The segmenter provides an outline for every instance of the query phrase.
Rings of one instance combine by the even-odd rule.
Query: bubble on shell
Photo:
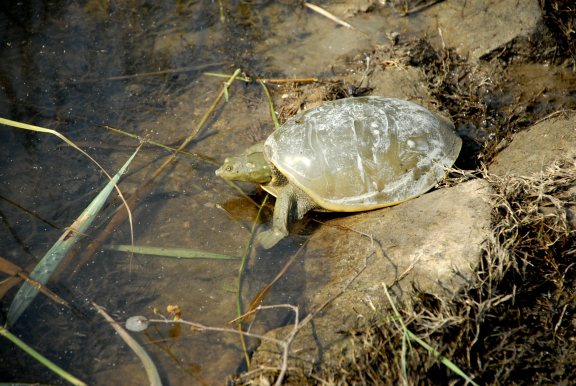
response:
[[[129,331],[139,332],[144,330],[148,328],[149,323],[147,318],[143,316],[135,316],[128,318],[125,325],[126,329],[131,330]]]

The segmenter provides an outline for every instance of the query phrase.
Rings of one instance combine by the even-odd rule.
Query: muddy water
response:
[[[402,18],[391,7],[359,14],[352,20],[364,33],[347,29],[307,9],[278,2],[226,4],[222,21],[218,2],[203,1],[143,3],[139,1],[112,2],[95,0],[86,2],[66,1],[7,5],[0,17],[0,117],[57,130],[85,149],[110,173],[117,171],[139,142],[107,129],[112,127],[166,144],[178,144],[194,130],[221,90],[222,79],[202,75],[206,71],[231,74],[239,66],[253,77],[330,77],[334,68],[347,66],[341,56],[375,44],[386,44],[388,32],[400,32],[422,36],[430,31],[417,17]],[[146,383],[145,374],[137,357],[92,308],[91,301],[103,306],[118,322],[136,314],[152,317],[154,308],[165,314],[167,305],[179,305],[184,319],[218,327],[238,315],[236,293],[240,264],[239,260],[181,259],[114,252],[101,249],[73,279],[69,277],[79,257],[48,286],[74,306],[73,311],[63,309],[40,295],[12,329],[14,333],[49,359],[90,384]],[[237,82],[231,87],[229,103],[221,103],[187,148],[201,158],[182,155],[160,175],[145,202],[134,211],[134,244],[143,246],[199,249],[231,256],[243,256],[255,220],[258,232],[270,225],[272,205],[266,205],[257,221],[258,207],[214,175],[215,163],[267,137],[273,127],[261,85]],[[4,127],[0,131],[0,218],[1,256],[22,267],[34,266],[108,181],[88,159],[53,136]],[[153,358],[165,384],[211,384],[224,382],[226,376],[247,369],[242,345],[238,335],[194,332],[187,329],[156,324],[144,333],[132,334]],[[306,238],[294,234],[270,251],[249,247],[240,287],[240,309],[246,311],[257,294],[272,280]],[[5,340],[0,340],[0,381],[58,383],[59,378]],[[172,154],[158,147],[145,145],[121,181],[120,188],[129,195]],[[264,300],[266,304],[292,303],[307,308],[300,300],[308,285],[300,256]],[[291,315],[281,310],[258,315],[250,330],[258,334],[291,322]],[[78,257],[114,214],[119,204],[115,201],[105,209],[77,252]],[[130,230],[126,223],[116,230],[108,244],[130,244]],[[251,199],[260,205],[265,195],[251,184],[238,184]],[[1,301],[2,324],[16,290],[12,288]],[[246,340],[248,353],[258,345],[254,340]],[[309,233],[311,228],[304,224],[301,233]]]

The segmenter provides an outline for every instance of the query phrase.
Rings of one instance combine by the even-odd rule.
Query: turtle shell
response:
[[[447,119],[437,115],[414,103],[393,98],[371,97],[359,97],[330,101],[302,112],[290,119],[267,139],[264,146],[265,155],[290,181],[301,189],[323,208],[334,211],[360,211],[393,205],[421,195],[433,187],[444,175],[443,167],[451,167],[458,155],[461,147],[461,139],[455,134],[453,125]]]

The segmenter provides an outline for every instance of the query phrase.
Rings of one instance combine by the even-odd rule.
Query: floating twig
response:
[[[316,5],[305,2],[304,3],[305,6],[320,14],[337,23],[342,25],[347,28],[351,29],[355,29],[353,26],[346,22],[340,19],[329,12],[320,7]]]

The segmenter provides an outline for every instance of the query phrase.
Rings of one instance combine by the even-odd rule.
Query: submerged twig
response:
[[[53,224],[34,213],[30,211],[16,203],[7,198],[0,195],[0,199],[4,200],[9,203],[21,210],[32,216],[45,223],[51,227],[55,229],[61,229]]]
[[[189,248],[177,248],[157,247],[122,245],[103,245],[103,249],[127,252],[133,251],[135,253],[150,255],[191,259],[209,259],[232,260],[239,260],[242,258],[238,256],[231,256]]]
[[[69,304],[63,299],[50,290],[44,285],[28,275],[23,269],[0,256],[0,271],[4,272],[10,275],[14,278],[18,278],[18,280],[14,279],[0,283],[0,299],[10,288],[18,283],[22,280],[26,280],[32,286],[46,295],[59,304],[69,307]]]
[[[65,257],[74,247],[84,234],[84,231],[90,226],[103,205],[118,181],[136,155],[141,146],[139,146],[133,154],[125,163],[110,182],[102,189],[98,195],[84,210],[73,223],[60,237],[34,268],[30,275],[30,277],[45,285],[48,281],[58,269]],[[19,290],[11,303],[7,318],[7,325],[12,326],[30,304],[36,296],[38,292],[37,286],[33,285],[29,282],[25,282]]]
[[[261,82],[272,84],[277,84],[296,83],[313,83],[318,82],[318,78],[296,78],[274,79],[262,79],[258,78],[260,79],[256,79],[256,81]]]
[[[437,3],[438,3],[444,0],[433,0],[432,2],[423,4],[416,5],[414,8],[410,9],[406,9],[402,14],[402,16],[408,16],[412,14],[417,13],[427,8],[431,7]]]

